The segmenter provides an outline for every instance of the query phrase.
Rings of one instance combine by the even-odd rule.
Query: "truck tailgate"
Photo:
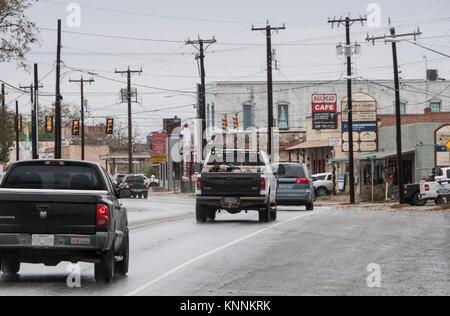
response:
[[[246,196],[250,197],[259,196],[261,193],[261,178],[260,174],[244,173],[203,173],[201,176],[201,187],[202,195],[209,196],[213,196],[217,195],[224,196]]]
[[[0,190],[0,233],[19,233],[42,234],[95,234],[96,230],[96,205],[101,193],[103,194],[106,192],[69,192],[67,191],[57,192],[53,190]]]

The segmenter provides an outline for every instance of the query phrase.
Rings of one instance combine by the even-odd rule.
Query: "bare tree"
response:
[[[0,63],[5,62],[15,61],[19,67],[27,68],[25,55],[30,52],[32,44],[38,43],[37,35],[39,31],[35,23],[27,18],[24,13],[36,0],[0,0]]]

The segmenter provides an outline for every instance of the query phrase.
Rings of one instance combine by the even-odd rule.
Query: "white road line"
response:
[[[262,233],[289,222],[294,221],[305,216],[313,214],[309,211],[308,213],[293,217],[284,221],[275,224],[263,229],[250,234],[228,243],[194,258],[168,271],[156,278],[152,280],[133,291],[124,296],[134,296],[140,293],[149,288],[158,282],[166,278],[188,266],[204,258],[219,252],[223,250],[255,236]]]

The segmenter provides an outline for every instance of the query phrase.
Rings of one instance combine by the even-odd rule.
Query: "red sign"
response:
[[[312,95],[312,111],[313,129],[337,129],[337,95],[333,94],[322,94],[320,95]]]
[[[166,155],[167,153],[167,134],[165,133],[152,133],[152,154],[155,155]]]

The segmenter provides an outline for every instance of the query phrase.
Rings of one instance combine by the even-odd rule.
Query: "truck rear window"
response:
[[[3,188],[18,189],[43,189],[66,190],[107,190],[101,181],[95,169],[89,167],[73,166],[56,166],[34,165],[32,166],[18,166],[14,168],[5,180]]]
[[[125,182],[130,183],[143,183],[145,182],[143,177],[141,176],[130,176],[129,178],[128,176]]]
[[[265,164],[262,160],[260,154],[257,152],[239,151],[232,150],[228,151],[218,151],[212,152],[207,163],[207,165],[213,166],[220,165],[247,166],[265,166]]]

